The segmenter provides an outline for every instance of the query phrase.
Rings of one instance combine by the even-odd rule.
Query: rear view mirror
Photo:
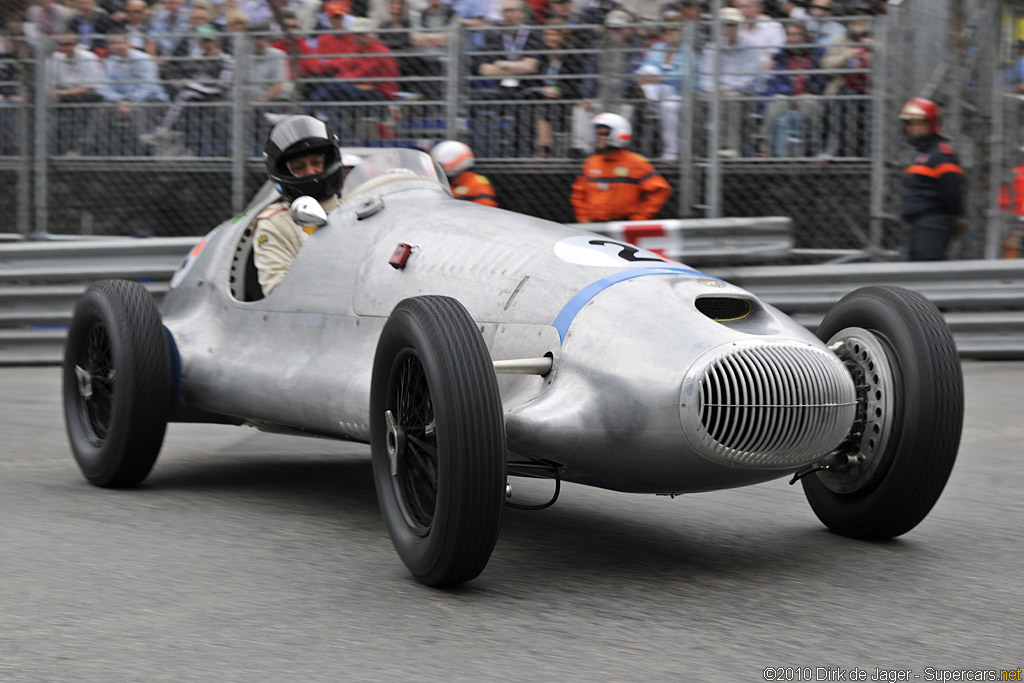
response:
[[[293,201],[290,208],[291,217],[296,224],[301,227],[306,227],[310,226],[321,227],[327,223],[326,213],[320,203],[312,197],[308,196],[302,196]]]

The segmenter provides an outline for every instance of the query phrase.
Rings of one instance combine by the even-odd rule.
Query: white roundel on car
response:
[[[563,238],[554,245],[554,254],[563,260],[574,264],[588,266],[616,266],[636,268],[662,266],[669,264],[678,265],[677,262],[666,259],[654,252],[639,248],[626,242],[595,235],[582,235]]]

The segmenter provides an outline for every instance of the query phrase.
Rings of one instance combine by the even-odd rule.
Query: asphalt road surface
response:
[[[120,682],[151,681],[754,681],[777,680],[997,680],[965,677],[956,670],[1017,670],[1024,662],[1024,362],[967,362],[967,413],[962,448],[951,479],[937,506],[920,526],[895,542],[866,543],[835,536],[819,525],[798,487],[782,481],[735,490],[670,498],[630,495],[568,485],[554,508],[532,512],[507,509],[497,547],[482,576],[461,588],[441,592],[411,580],[391,546],[377,508],[367,447],[262,434],[250,428],[171,424],[157,467],[141,489],[101,491],[85,483],[70,454],[62,422],[58,368],[0,368],[0,681]],[[521,502],[540,502],[549,483],[512,480]]]

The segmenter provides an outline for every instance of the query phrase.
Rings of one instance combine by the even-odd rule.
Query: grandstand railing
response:
[[[134,102],[124,113],[114,101],[54,103],[44,79],[52,51],[42,42],[0,59],[0,192],[19,233],[195,235],[242,208],[262,179],[261,149],[272,116],[292,112],[318,113],[336,124],[347,147],[407,146],[427,149],[440,139],[461,138],[475,147],[480,171],[493,176],[502,205],[569,223],[568,186],[592,144],[589,117],[602,110],[626,114],[634,124],[633,149],[649,157],[674,188],[673,198],[658,218],[790,215],[797,248],[859,254],[863,258],[882,258],[900,248],[904,234],[895,203],[906,155],[894,112],[907,92],[906,36],[914,26],[912,14],[951,4],[937,1],[922,9],[891,3],[888,16],[835,18],[839,24],[870,20],[871,44],[835,42],[824,49],[859,48],[866,59],[838,66],[775,70],[769,75],[815,83],[797,98],[768,94],[762,86],[727,95],[703,81],[720,82],[724,71],[719,59],[701,60],[706,46],[722,44],[721,25],[713,21],[684,22],[681,45],[696,68],[670,69],[659,83],[676,85],[678,91],[652,99],[636,70],[665,27],[661,24],[634,24],[615,31],[594,25],[556,26],[565,34],[560,44],[521,51],[528,56],[577,64],[576,71],[520,75],[518,87],[502,91],[500,80],[479,73],[479,64],[501,52],[480,47],[499,28],[377,29],[384,42],[419,32],[445,35],[445,46],[396,51],[399,72],[339,79],[323,72],[303,72],[304,58],[287,60],[295,75],[282,97],[272,102],[254,102],[253,94],[272,85],[251,75],[255,39],[278,34],[224,34],[223,45],[236,61],[226,93],[206,101],[185,101],[169,135],[152,136],[174,102]],[[963,130],[950,131],[959,147],[959,136],[974,136],[964,155],[970,178],[972,230],[953,252],[960,256],[995,255],[993,247],[1016,228],[1016,221],[999,209],[998,188],[1012,179],[1012,158],[975,153],[984,144],[996,151],[1002,134],[1016,139],[1020,100],[1008,97],[998,76],[1007,64],[1010,42],[995,28],[968,44],[973,72],[961,74],[964,83],[991,92],[989,119],[963,117]],[[315,95],[324,85],[388,87],[383,99],[345,100]],[[378,57],[341,53],[315,57],[356,62]],[[998,14],[1012,0],[1001,0],[981,24],[998,26]],[[159,56],[165,67],[196,59]],[[558,85],[562,96],[549,99],[542,90]],[[165,72],[155,83],[168,87],[174,82]],[[331,34],[327,32],[293,34],[299,39]]]

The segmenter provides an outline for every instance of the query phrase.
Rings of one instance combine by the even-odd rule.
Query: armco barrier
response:
[[[1024,259],[922,263],[866,263],[835,265],[732,267],[701,266],[706,272],[745,287],[814,330],[828,308],[849,291],[867,285],[898,285],[921,292],[944,311],[963,357],[1024,359]],[[0,365],[57,364],[61,359],[65,330],[75,302],[89,281],[112,277],[138,279],[160,300],[176,267],[200,238],[116,238],[81,241],[0,243]],[[697,251],[707,234],[688,241],[690,235],[700,236],[705,228],[667,227],[664,235],[640,236],[636,232],[628,233],[645,247],[663,249],[666,255],[686,261],[690,247]],[[628,227],[649,222],[627,222],[601,227],[605,235],[625,240]],[[680,242],[643,243],[655,239],[675,240],[675,233],[683,234]],[[730,249],[723,241],[716,247]]]
[[[759,217],[749,218],[682,219],[608,222],[603,224],[578,224],[579,227],[601,233],[676,260],[684,259],[693,264],[710,264],[734,262],[738,260],[768,261],[789,256],[793,247],[792,220],[787,217]]]

